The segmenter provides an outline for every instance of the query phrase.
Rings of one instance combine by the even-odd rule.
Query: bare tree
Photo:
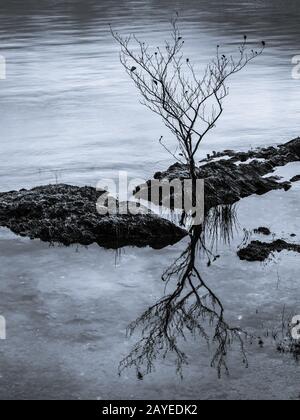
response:
[[[264,41],[257,51],[249,49],[246,35],[238,50],[237,56],[221,54],[220,46],[217,46],[216,56],[206,67],[203,74],[199,76],[194,65],[189,58],[185,58],[183,52],[184,40],[178,28],[178,16],[172,22],[172,38],[162,47],[153,48],[138,39],[135,34],[124,37],[111,29],[112,34],[121,47],[120,60],[142,96],[142,104],[161,117],[166,126],[174,135],[177,141],[176,151],[171,151],[160,138],[161,143],[174,158],[181,163],[187,165],[188,173],[193,181],[197,179],[196,154],[204,137],[215,127],[224,110],[223,103],[229,92],[227,84],[228,79],[245,68],[247,64],[262,54],[265,47]],[[144,365],[149,373],[158,354],[165,356],[171,352],[176,354],[177,369],[180,373],[183,364],[187,362],[186,356],[179,346],[179,338],[184,338],[187,333],[204,338],[207,342],[211,342],[206,331],[206,323],[214,326],[212,341],[216,346],[212,363],[221,375],[222,369],[227,370],[226,359],[228,347],[234,339],[239,342],[244,363],[247,363],[241,329],[231,327],[225,320],[224,308],[221,301],[203,279],[197,267],[197,250],[202,249],[207,255],[209,265],[215,258],[213,254],[205,245],[202,238],[205,231],[210,231],[212,236],[224,236],[225,240],[229,240],[233,227],[230,209],[217,209],[210,222],[221,222],[221,230],[212,229],[208,220],[204,226],[194,225],[190,233],[190,244],[163,276],[163,280],[167,283],[175,281],[176,285],[171,293],[161,299],[141,315],[129,328],[129,333],[133,334],[138,328],[142,327],[142,336],[131,352],[120,364],[120,373],[127,367],[136,367],[139,376]],[[222,226],[223,221],[227,226]]]
[[[128,74],[134,82],[142,97],[142,103],[151,110],[162,118],[167,128],[175,135],[178,145],[173,153],[163,142],[163,137],[159,140],[165,148],[179,161],[188,165],[190,172],[191,179],[196,179],[195,156],[203,139],[216,125],[223,112],[223,101],[229,92],[227,82],[230,77],[239,72],[251,61],[263,53],[265,42],[262,43],[258,50],[249,50],[246,35],[238,50],[237,57],[222,54],[218,45],[217,47],[216,56],[207,66],[203,74],[199,76],[194,66],[189,58],[185,58],[183,52],[184,40],[178,27],[178,15],[172,21],[172,41],[166,41],[164,46],[153,49],[147,43],[140,41],[134,33],[124,38],[118,33],[111,29],[112,35],[121,46],[120,59]]]

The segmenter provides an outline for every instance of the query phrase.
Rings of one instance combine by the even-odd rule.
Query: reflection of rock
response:
[[[127,214],[99,215],[96,210],[97,199],[105,192],[97,192],[93,187],[77,187],[66,185],[51,185],[17,192],[0,193],[0,225],[11,229],[14,233],[32,238],[38,238],[44,241],[61,243],[65,245],[77,244],[88,245],[94,243],[111,248],[115,248],[127,245],[142,246],[149,245],[154,248],[160,248],[175,243],[184,237],[187,233],[170,222],[151,214],[125,215]],[[146,209],[142,208],[140,212],[144,213]],[[124,203],[121,206],[124,211]]]
[[[214,157],[202,161],[202,165],[197,170],[198,177],[205,180],[205,202],[206,210],[221,204],[234,204],[242,198],[255,194],[261,195],[276,189],[283,189],[287,190],[291,188],[291,182],[280,182],[278,178],[273,176],[265,177],[268,174],[273,172],[276,167],[300,160],[300,137],[288,143],[275,147],[271,147],[250,151],[246,153],[242,153],[230,151],[215,154]],[[179,179],[181,180],[189,178],[188,166],[177,163],[170,167],[167,171],[155,173],[154,178],[160,180],[166,179],[169,180]],[[145,185],[141,186],[140,191],[143,189],[149,189],[150,181]],[[241,162],[246,162],[251,159],[249,163],[237,163]],[[215,161],[216,157],[221,160]]]
[[[286,241],[282,240],[278,240],[270,243],[268,243],[257,241],[252,241],[247,247],[243,248],[238,251],[238,255],[241,260],[251,261],[264,261],[269,258],[272,253],[276,252],[280,252],[284,250],[296,252],[300,253],[300,245],[287,243]]]

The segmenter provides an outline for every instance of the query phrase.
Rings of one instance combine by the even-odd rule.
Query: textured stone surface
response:
[[[296,252],[300,253],[300,245],[288,243],[283,240],[276,240],[276,241],[269,243],[262,242],[258,241],[253,241],[248,245],[244,248],[243,248],[238,251],[238,255],[241,260],[251,261],[264,261],[268,259],[273,252],[281,252],[284,250]]]
[[[207,210],[218,205],[230,205],[235,203],[242,198],[255,194],[262,195],[272,190],[281,189],[288,190],[292,186],[290,182],[280,182],[280,178],[273,176],[266,177],[266,175],[271,174],[276,167],[283,166],[289,163],[300,161],[300,137],[285,144],[275,147],[271,147],[254,150],[244,153],[229,151],[215,154],[213,158],[207,159],[201,162],[201,166],[197,170],[198,177],[205,180],[205,206]],[[154,176],[155,179],[162,180],[166,179],[171,180],[178,179],[183,180],[189,178],[188,166],[179,163],[175,163],[166,172],[157,172]],[[139,187],[142,193],[144,189],[149,188],[150,180],[147,184]],[[251,159],[248,163],[242,163],[247,161]]]
[[[149,245],[154,248],[160,248],[175,243],[184,237],[187,233],[172,223],[153,214],[123,215],[99,215],[96,210],[96,202],[103,192],[97,192],[93,187],[76,187],[62,184],[39,187],[29,190],[23,190],[4,193],[0,193],[0,225],[8,228],[18,235],[29,237],[33,239],[37,238],[47,242],[56,242],[65,245],[77,244],[88,245],[95,243],[110,248],[116,248],[127,245],[142,246]]]

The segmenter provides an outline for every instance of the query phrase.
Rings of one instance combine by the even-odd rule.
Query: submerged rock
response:
[[[273,252],[280,252],[284,250],[296,252],[300,253],[300,245],[288,243],[283,240],[276,240],[276,241],[269,243],[262,242],[258,241],[252,241],[247,247],[243,248],[238,251],[238,255],[240,259],[252,262],[255,261],[264,261],[268,259]]]
[[[227,151],[220,153],[216,153],[213,157],[202,161],[202,166],[197,168],[197,175],[199,179],[204,179],[205,183],[205,205],[206,211],[213,207],[220,205],[231,205],[243,198],[255,194],[262,195],[272,190],[280,189],[289,190],[292,186],[290,182],[280,182],[280,178],[273,176],[265,177],[269,174],[273,172],[276,167],[285,165],[292,162],[300,161],[300,137],[285,144],[275,147],[264,148],[241,153],[232,151]],[[154,175],[154,179],[162,181],[166,180],[170,181],[176,179],[184,180],[189,178],[189,173],[188,166],[177,162],[164,172],[158,172]],[[145,197],[145,190],[149,190],[151,179],[146,184],[138,187],[137,192]],[[215,161],[216,157],[225,159]],[[240,163],[245,162],[251,159],[250,163]]]
[[[141,246],[149,246],[159,249],[177,242],[188,233],[174,224],[153,214],[121,215],[99,215],[96,209],[97,200],[105,191],[100,192],[91,187],[78,187],[61,184],[39,187],[28,190],[14,191],[0,194],[0,226],[8,228],[16,234],[52,243],[60,243],[67,246],[73,244],[89,245],[93,243],[106,247],[115,249],[126,245]]]
[[[291,183],[298,182],[300,181],[300,175],[297,175],[293,177],[290,181]]]

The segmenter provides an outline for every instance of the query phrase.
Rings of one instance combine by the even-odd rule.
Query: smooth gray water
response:
[[[138,103],[138,96],[119,63],[117,46],[112,39],[108,27],[109,23],[126,35],[132,30],[155,46],[163,42],[169,31],[168,21],[176,9],[182,16],[182,30],[186,40],[186,52],[196,63],[203,64],[214,54],[216,45],[220,43],[231,49],[235,48],[246,32],[254,42],[265,39],[269,46],[264,56],[233,80],[223,120],[203,145],[202,155],[211,150],[231,147],[246,149],[254,146],[281,142],[299,134],[299,104],[300,82],[291,78],[291,58],[300,52],[298,43],[300,35],[300,5],[298,0],[288,0],[226,1],[190,0],[186,1],[148,0],[54,1],[14,0],[0,4],[0,53],[7,59],[7,81],[0,81],[1,144],[0,167],[0,189],[4,190],[58,180],[80,184],[94,184],[105,174],[115,176],[116,170],[128,170],[131,176],[151,176],[156,169],[164,169],[171,159],[158,143],[159,137],[164,133],[166,140],[171,138],[158,119]]]
[[[233,80],[224,118],[201,149],[202,156],[214,149],[234,148],[241,149],[282,142],[299,135],[299,104],[300,82],[292,79],[291,57],[300,53],[300,3],[296,0],[244,1],[142,1],[12,1],[0,3],[0,53],[7,58],[7,80],[0,82],[0,112],[1,118],[0,191],[58,181],[93,185],[104,175],[116,176],[117,170],[128,170],[131,176],[149,176],[172,161],[157,141],[161,134],[167,135],[159,121],[138,104],[138,97],[118,62],[118,50],[111,38],[108,28],[109,23],[123,32],[135,31],[155,45],[163,41],[168,32],[167,22],[175,9],[180,10],[188,55],[200,65],[208,60],[218,42],[234,48],[245,32],[255,41],[266,39],[268,48],[264,56]],[[238,348],[233,347],[229,357],[230,377],[217,378],[216,370],[210,368],[211,353],[203,342],[188,340],[185,347],[191,365],[185,368],[183,381],[176,375],[172,356],[164,361],[158,360],[156,372],[139,381],[133,371],[127,371],[120,379],[117,373],[118,362],[129,352],[134,340],[126,340],[125,327],[164,294],[161,273],[186,247],[186,241],[161,251],[125,248],[120,256],[95,246],[85,249],[49,247],[37,241],[17,238],[7,230],[0,229],[0,315],[6,316],[8,340],[0,343],[0,398],[174,398],[226,398],[298,398],[299,367],[292,357],[277,354],[274,344],[270,339],[262,350],[256,343],[249,347],[249,370],[241,366]],[[284,304],[290,312],[299,313],[299,257],[285,252],[270,265],[240,263],[235,252],[243,237],[240,229],[229,247],[219,244],[220,259],[212,268],[202,267],[203,275],[223,301],[229,321],[259,334],[279,325]],[[239,204],[238,215],[241,228],[252,229],[265,224],[280,237],[289,239],[290,232],[299,235],[299,182],[289,192],[275,191],[263,197],[250,197]],[[297,163],[277,173],[288,178],[300,173]]]
[[[140,337],[140,331],[129,341],[125,332],[127,326],[164,295],[165,286],[160,279],[162,273],[180,254],[186,245],[186,241],[161,251],[125,248],[117,261],[115,253],[95,246],[84,249],[50,247],[37,241],[17,238],[6,230],[0,229],[0,262],[1,312],[7,319],[7,340],[0,342],[0,398],[79,399],[299,399],[299,363],[290,355],[281,355],[276,350],[276,344],[271,337],[264,337],[267,331],[281,331],[281,320],[284,306],[288,315],[299,313],[299,256],[284,251],[270,264],[240,262],[236,254],[237,246],[242,242],[243,232],[238,232],[230,246],[219,245],[220,259],[208,269],[205,263],[200,264],[201,273],[210,286],[221,299],[226,309],[226,319],[234,326],[240,326],[250,333],[263,337],[265,348],[260,348],[257,341],[246,345],[249,363],[248,370],[243,365],[239,349],[235,344],[228,353],[229,376],[224,375],[219,380],[216,370],[210,367],[212,352],[203,340],[195,339],[187,333],[187,342],[180,347],[187,353],[189,365],[183,368],[183,379],[176,375],[173,354],[163,361],[159,357],[155,364],[156,370],[141,381],[137,379],[135,369],[127,370],[119,377],[117,373],[119,361],[129,353],[133,345]],[[266,224],[277,236],[290,240],[290,232],[300,236],[299,194],[300,182],[290,192],[275,191],[264,196],[244,199],[237,208],[240,226],[249,229]],[[175,285],[176,280],[168,286],[170,292]],[[294,175],[299,166],[288,171]]]

